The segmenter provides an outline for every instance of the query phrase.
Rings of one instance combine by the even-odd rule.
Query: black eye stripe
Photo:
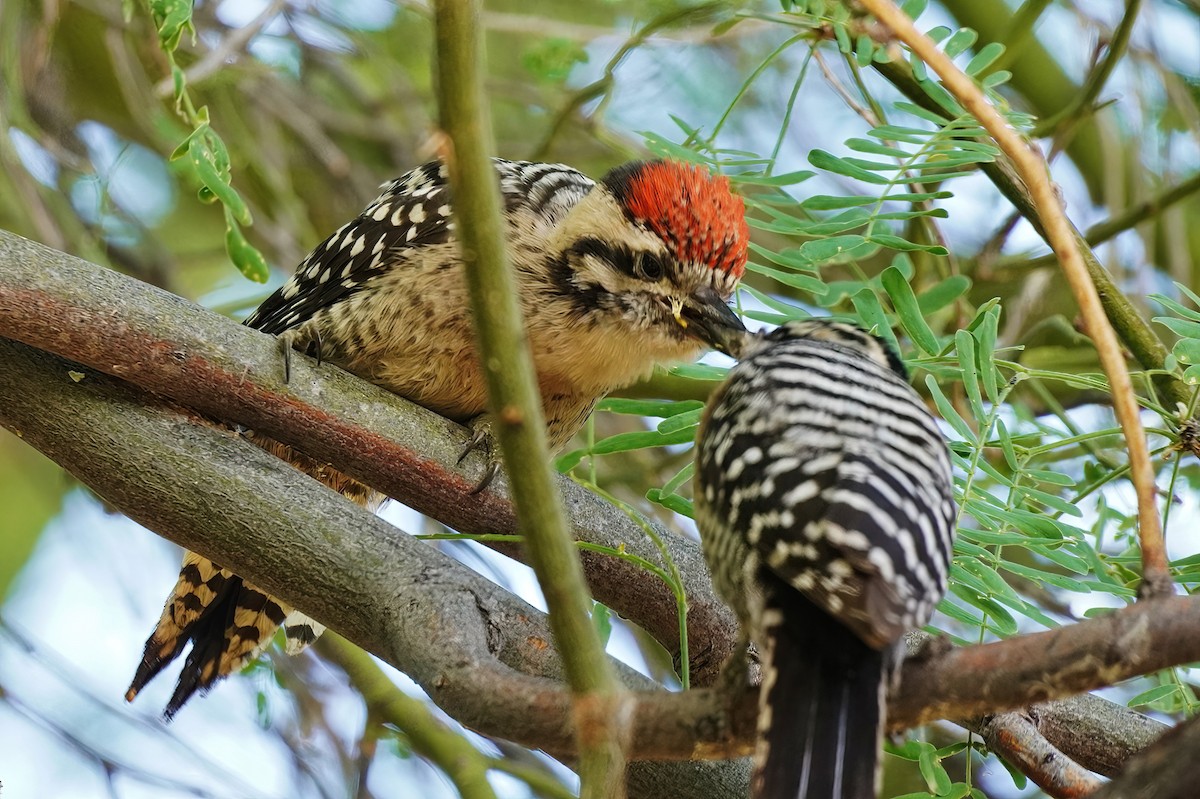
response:
[[[648,281],[659,281],[666,273],[666,265],[661,257],[656,254],[642,251],[637,253],[621,246],[615,246],[596,238],[583,238],[571,246],[569,254],[579,256],[592,256],[604,261],[616,270],[627,276]]]

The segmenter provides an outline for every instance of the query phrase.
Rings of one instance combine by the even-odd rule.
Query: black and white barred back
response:
[[[747,634],[758,642],[764,663],[754,795],[819,799],[864,799],[875,796],[887,676],[898,664],[899,641],[905,632],[925,623],[945,592],[955,523],[950,466],[945,440],[923,403],[907,382],[901,362],[880,340],[851,325],[821,319],[791,323],[750,343],[709,406],[697,444],[696,509],[704,550],[717,590],[737,611]]]
[[[247,326],[277,335],[308,321],[316,314],[346,300],[393,267],[402,252],[450,242],[454,230],[448,171],[443,161],[432,161],[382,185],[380,195],[365,208],[359,216],[339,228],[305,258],[285,285],[268,299],[244,322]],[[506,211],[528,210],[549,229],[596,185],[592,179],[568,165],[493,158]]]

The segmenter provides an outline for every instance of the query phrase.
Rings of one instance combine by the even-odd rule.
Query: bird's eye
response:
[[[640,277],[648,281],[658,281],[664,276],[664,269],[663,264],[660,258],[650,253],[639,253],[635,258],[635,273]]]

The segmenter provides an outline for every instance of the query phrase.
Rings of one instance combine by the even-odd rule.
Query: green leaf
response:
[[[938,255],[948,255],[948,250],[940,245],[928,245],[915,243],[894,235],[881,233],[872,233],[868,240],[880,245],[900,251],[923,251]],[[892,216],[887,214],[881,214],[876,218],[883,219]]]
[[[743,174],[734,176],[730,179],[735,183],[742,184],[777,187],[795,185],[803,182],[817,174],[808,170],[801,170],[771,176]]]
[[[694,518],[694,507],[693,502],[677,494],[667,494],[658,489],[652,489],[646,493],[647,499],[666,508],[671,511],[686,516],[690,518]]]
[[[802,256],[814,262],[821,262],[830,260],[865,243],[867,239],[858,235],[843,235],[806,242],[801,246],[799,251]]]
[[[694,473],[695,465],[694,461],[689,461],[685,466],[662,487],[661,491],[664,495],[673,493],[682,485],[692,478]]]
[[[996,403],[999,398],[999,380],[994,361],[994,350],[997,339],[999,318],[1001,310],[999,304],[993,304],[984,311],[979,323],[972,332],[977,344],[977,361],[985,392],[991,402]]]
[[[939,796],[943,795],[949,791],[952,781],[942,766],[935,750],[931,746],[930,750],[923,751],[918,759],[918,765],[920,772],[931,792]]]
[[[1148,705],[1170,697],[1176,696],[1179,692],[1179,686],[1174,684],[1167,684],[1158,686],[1143,692],[1131,698],[1128,702],[1128,707],[1136,707]]]
[[[906,0],[901,6],[901,10],[914,21],[918,19],[924,12],[928,4],[928,0]]]
[[[900,348],[891,327],[886,314],[874,290],[869,287],[864,287],[851,296],[851,301],[859,317],[864,323],[867,329],[885,340],[894,352],[900,353]]]
[[[980,48],[964,69],[967,74],[973,77],[977,76],[1000,57],[1005,52],[1005,46],[997,42],[991,42]]]
[[[972,46],[978,38],[978,34],[973,29],[967,28],[961,28],[952,35],[943,48],[944,53],[950,58],[954,58],[964,52]]]
[[[670,374],[693,379],[719,381],[724,379],[727,373],[727,368],[701,364],[678,364],[669,369]]]
[[[1018,632],[1018,626],[1009,611],[1000,604],[986,595],[980,594],[960,583],[951,583],[949,590],[964,601],[982,611],[986,614],[985,626],[1001,637],[1008,637],[1014,635]]]
[[[832,26],[839,50],[842,54],[848,54],[852,52],[852,46],[849,33],[844,23],[838,22]]]
[[[270,270],[263,255],[246,239],[239,226],[232,216],[231,210],[226,206],[225,210],[226,222],[225,241],[227,253],[238,270],[247,278],[257,283],[266,283],[269,278]]]
[[[1012,75],[1011,71],[1005,70],[999,70],[985,76],[981,81],[981,85],[986,89],[993,89],[1007,82],[1011,79]]]
[[[922,315],[929,315],[945,307],[965,294],[971,288],[971,279],[963,275],[953,275],[940,281],[920,294],[917,299]]]
[[[641,400],[609,397],[603,400],[597,406],[598,410],[624,414],[665,418],[678,414],[704,408],[704,403],[698,400],[669,401],[655,400]]]
[[[799,271],[810,275],[815,278],[819,278],[819,270],[813,262],[801,254],[798,248],[791,248],[773,252],[750,241],[749,246],[751,252],[761,256],[772,263],[785,267],[790,271]]]
[[[617,434],[595,443],[591,449],[583,448],[563,455],[556,462],[556,468],[561,472],[569,471],[579,464],[583,458],[592,455],[603,455],[674,444],[691,443],[694,438],[694,427],[688,427],[665,436],[657,431],[637,431]]]
[[[205,136],[194,136],[189,139],[188,157],[193,173],[203,185],[207,189],[226,206],[240,224],[248,226],[252,222],[249,210],[239,195],[231,186],[227,175],[221,173],[216,167],[214,154]]]
[[[611,636],[613,628],[612,611],[606,606],[598,602],[594,602],[592,609],[591,618],[593,624],[599,636],[602,646],[606,646]]]
[[[941,350],[936,336],[929,327],[920,311],[916,298],[908,282],[895,266],[890,266],[881,273],[881,282],[884,290],[892,301],[901,325],[916,345],[927,354],[936,355]]]
[[[975,340],[969,332],[959,329],[955,334],[955,343],[959,364],[962,371],[963,387],[976,420],[982,422],[986,416],[979,387],[978,370],[976,363]]]
[[[1153,321],[1163,325],[1182,338],[1200,339],[1200,322],[1196,322],[1168,317],[1154,317]]]
[[[164,50],[168,53],[175,51],[184,32],[191,30],[194,37],[194,29],[192,21],[192,0],[152,0],[149,4],[151,12],[156,24],[160,41]]]
[[[1002,418],[995,419],[995,426],[998,439],[1007,464],[1010,469],[1015,472],[1019,470],[1019,464],[1012,440],[1005,423]]]
[[[1035,500],[1048,507],[1070,516],[1082,518],[1082,511],[1074,504],[1058,496],[1026,486],[1020,486],[1018,490],[1028,498]]]
[[[966,441],[977,444],[978,438],[974,432],[958,413],[944,394],[932,375],[927,375],[925,383],[942,418]]]
[[[912,158],[913,154],[903,149],[883,144],[875,140],[859,138],[850,138],[845,142],[846,146],[855,151],[904,159]]]
[[[1032,581],[1039,584],[1046,583],[1062,589],[1084,593],[1091,593],[1091,584],[1055,573],[1003,560],[999,564],[999,568]]]
[[[835,196],[821,195],[815,195],[804,199],[799,206],[807,210],[823,211],[828,210],[838,210],[846,208],[873,205],[879,201],[878,197],[870,195]]]
[[[891,181],[887,178],[865,169],[857,167],[834,155],[823,150],[817,149],[810,152],[808,159],[813,166],[824,170],[877,185],[888,185]]]
[[[1187,307],[1178,302],[1173,299],[1161,294],[1152,294],[1148,297],[1162,305],[1174,315],[1200,322],[1200,312]],[[1186,290],[1186,288],[1177,283],[1182,290]]]
[[[915,104],[905,101],[897,101],[895,104],[896,108],[924,120],[931,122],[940,127],[944,127],[950,123],[950,118],[944,115],[936,113]],[[928,87],[937,85],[930,82],[927,82],[921,85],[928,90]],[[928,138],[930,134],[926,131],[926,137]]]
[[[873,128],[869,134],[885,141],[897,141],[911,144],[924,145],[935,132],[923,129],[891,125],[887,125]]]
[[[868,67],[872,64],[874,53],[874,45],[869,35],[865,34],[860,34],[857,39],[855,49],[855,55],[856,63],[861,67]]]
[[[816,294],[823,293],[826,284],[818,278],[775,269],[751,262],[747,264],[747,270],[767,276],[785,285]]]
[[[1187,364],[1193,364],[1200,363],[1200,339],[1179,339],[1172,348],[1172,353],[1179,362]]]
[[[950,601],[948,598],[944,598],[937,606],[937,610],[944,615],[962,624],[977,628],[982,625],[983,621],[982,616],[977,615],[970,610]]]
[[[937,26],[927,31],[926,36],[935,43],[939,43],[946,38],[952,33],[952,29],[946,26]]]
[[[676,414],[660,422],[657,427],[657,431],[664,435],[670,435],[683,430],[689,430],[697,426],[703,412],[702,408]]]

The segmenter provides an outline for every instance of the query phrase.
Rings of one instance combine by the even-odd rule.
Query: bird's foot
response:
[[[479,481],[470,493],[474,495],[480,493],[487,488],[494,479],[502,465],[492,430],[492,422],[490,417],[484,413],[468,422],[467,427],[471,431],[471,435],[457,459],[459,466],[473,451],[480,450],[487,460],[485,472]]]

